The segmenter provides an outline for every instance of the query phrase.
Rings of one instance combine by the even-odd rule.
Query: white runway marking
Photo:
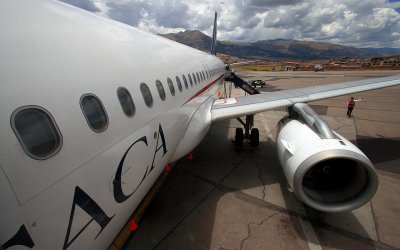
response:
[[[310,250],[322,250],[322,248],[313,228],[310,222],[307,221],[300,218],[299,219],[299,220],[306,238],[309,246]]]
[[[316,235],[312,225],[309,221],[305,220],[303,220],[299,215],[299,220],[305,236],[307,240],[310,250],[322,250],[322,248],[318,239]],[[303,203],[302,204],[299,200],[297,203],[297,209],[300,214],[306,215],[306,214]]]
[[[272,134],[270,129],[267,123],[267,121],[265,117],[262,113],[258,113],[260,114],[256,114],[262,119],[259,120],[261,120],[265,130],[267,132],[267,136],[271,139],[273,139],[273,138],[269,136]]]

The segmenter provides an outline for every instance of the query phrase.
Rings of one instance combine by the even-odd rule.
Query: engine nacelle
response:
[[[349,141],[331,130],[327,124],[306,104],[296,104],[294,108],[297,119],[287,118],[281,120],[279,133],[277,139],[277,149],[279,158],[289,185],[299,199],[308,206],[321,211],[330,212],[342,212],[356,209],[368,202],[376,192],[378,185],[378,179],[373,165],[363,152]]]

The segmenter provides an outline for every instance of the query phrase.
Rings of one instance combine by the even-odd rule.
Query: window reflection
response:
[[[81,98],[81,104],[82,110],[89,125],[95,132],[102,132],[107,128],[108,124],[108,118],[102,105],[99,99],[93,95],[86,95]]]

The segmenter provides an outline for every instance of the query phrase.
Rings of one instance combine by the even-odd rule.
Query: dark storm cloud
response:
[[[75,6],[86,10],[88,11],[95,12],[100,12],[100,9],[90,0],[59,0],[61,1]]]

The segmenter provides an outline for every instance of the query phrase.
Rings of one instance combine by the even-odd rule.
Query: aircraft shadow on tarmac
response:
[[[288,189],[284,175],[279,163],[274,142],[265,140],[266,134],[260,131],[260,147],[256,150],[237,150],[227,137],[231,124],[228,120],[212,126],[204,141],[194,151],[194,160],[181,159],[158,195],[146,212],[139,229],[125,245],[125,249],[180,249],[251,248],[252,241],[259,241],[263,244],[267,238],[272,245],[276,242],[285,242],[295,249],[304,248],[307,240],[302,228],[300,219],[312,223],[320,246],[344,249],[350,248],[375,249],[374,245],[381,244],[370,239],[366,230],[353,212],[334,214],[323,213],[307,207],[299,210],[300,203]],[[360,138],[359,144],[366,153],[377,161],[385,161],[395,157],[393,152],[379,158],[381,147],[371,146],[381,143],[398,149],[399,143],[383,139]],[[274,186],[282,192],[284,206],[271,202],[269,196],[274,194],[265,187]],[[256,227],[262,227],[266,239],[249,237]]]
[[[400,174],[400,167],[396,164],[389,164],[389,162],[400,159],[399,149],[400,147],[400,138],[385,138],[381,135],[380,138],[374,138],[363,136],[357,136],[357,144],[360,149],[366,154],[377,169],[383,170],[392,173]]]

